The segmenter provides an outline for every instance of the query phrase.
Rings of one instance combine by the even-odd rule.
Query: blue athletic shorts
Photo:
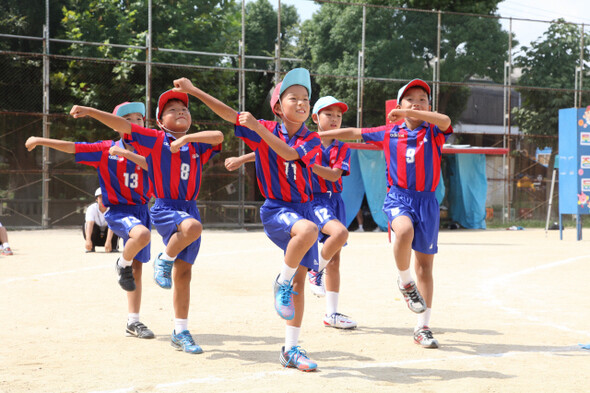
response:
[[[260,209],[260,215],[267,237],[285,252],[288,244],[291,239],[291,230],[294,224],[299,220],[306,219],[313,222],[313,211],[310,203],[293,203],[276,200],[267,199]],[[308,251],[299,264],[317,271],[319,266],[318,257],[318,249],[316,242]]]
[[[390,223],[397,217],[403,215],[410,218],[414,227],[414,237],[412,243],[413,250],[427,254],[436,254],[438,250],[437,241],[438,237],[440,216],[439,205],[434,192],[421,192],[395,187],[391,187],[385,198],[383,209],[387,216]]]
[[[112,205],[104,215],[110,229],[118,236],[124,240],[124,245],[126,244],[129,238],[129,233],[134,226],[142,225],[151,231],[151,226],[149,210],[147,204],[143,205]],[[149,262],[150,258],[150,253],[151,243],[137,253],[137,254],[134,258],[143,263]]]
[[[178,232],[178,226],[183,221],[187,219],[193,218],[200,222],[202,221],[195,201],[191,201],[170,199],[156,199],[154,206],[151,209],[151,214],[152,222],[161,236],[165,245],[167,245],[172,235]],[[198,239],[189,245],[178,254],[177,258],[189,263],[194,264],[200,248],[201,240],[200,236]]]
[[[311,202],[314,215],[313,220],[318,226],[321,231],[328,222],[333,220],[337,220],[345,226],[346,218],[345,206],[340,193],[315,193],[314,198]],[[319,241],[323,243],[329,236],[320,232],[319,237]]]

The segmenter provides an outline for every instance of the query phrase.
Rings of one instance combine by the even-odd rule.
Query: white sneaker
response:
[[[357,327],[357,323],[346,315],[338,313],[333,313],[331,316],[325,315],[324,320],[324,327],[332,327],[340,329],[352,329]]]
[[[324,270],[317,272],[312,270],[308,270],[308,276],[311,290],[314,295],[318,297],[324,297],[326,294],[324,279],[323,280]]]
[[[414,331],[414,342],[419,345],[420,345],[424,348],[438,348],[439,346],[438,342],[433,336],[431,331],[428,326],[424,326]]]

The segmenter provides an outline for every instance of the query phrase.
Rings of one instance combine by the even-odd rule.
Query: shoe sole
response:
[[[324,327],[329,327],[337,329],[345,330],[349,330],[356,329],[357,325],[352,326],[348,327],[340,327],[329,324],[325,322],[324,323]]]
[[[200,350],[201,351],[191,352],[184,351],[184,347],[183,349],[182,345],[178,345],[172,342],[171,341],[171,346],[177,350],[177,351],[181,351],[190,354],[199,354],[203,353],[202,347]]]
[[[439,347],[438,344],[439,343],[433,343],[429,345],[424,345],[418,341],[419,340],[414,339],[414,343],[421,346],[422,347],[428,349],[437,349]]]

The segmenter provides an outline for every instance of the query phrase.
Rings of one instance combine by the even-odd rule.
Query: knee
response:
[[[182,224],[182,230],[185,235],[189,238],[194,240],[198,239],[201,235],[202,231],[202,224],[198,221],[194,219],[189,219],[191,220],[185,220]]]
[[[143,226],[138,226],[134,228],[133,234],[133,238],[134,238],[141,244],[145,246],[146,245],[150,242],[151,237],[151,233],[149,229]]]

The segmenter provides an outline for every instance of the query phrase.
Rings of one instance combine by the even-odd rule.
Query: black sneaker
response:
[[[144,339],[151,339],[155,337],[154,333],[146,326],[142,323],[138,321],[127,325],[126,330],[126,336],[133,336]]]
[[[135,291],[136,287],[133,275],[132,266],[129,266],[122,268],[118,265],[118,259],[116,265],[116,270],[119,277],[118,281],[122,289],[126,291]]]

